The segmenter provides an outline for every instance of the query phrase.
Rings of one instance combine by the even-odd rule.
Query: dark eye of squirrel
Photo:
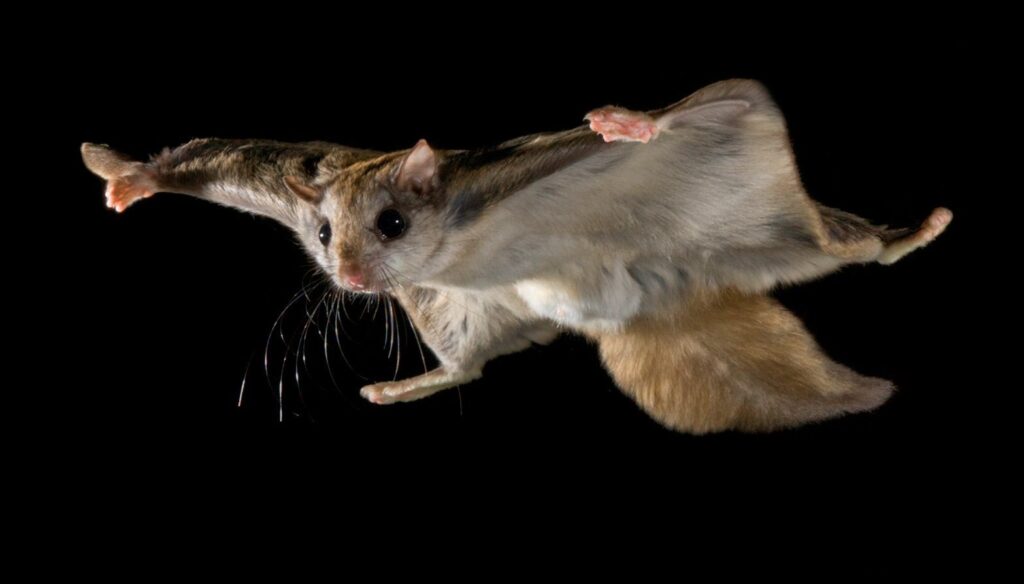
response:
[[[318,235],[321,243],[325,246],[329,243],[331,239],[332,233],[331,227],[329,223],[324,223],[320,228]]]
[[[404,218],[398,210],[394,209],[384,209],[377,218],[377,230],[381,237],[386,240],[400,237],[406,229],[406,223]]]

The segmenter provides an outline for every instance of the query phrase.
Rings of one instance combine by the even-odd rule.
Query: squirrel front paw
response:
[[[433,388],[418,387],[405,380],[392,382],[383,382],[365,386],[360,391],[360,395],[366,400],[378,405],[387,405],[400,402],[412,401],[433,393],[437,390]]]
[[[379,383],[365,386],[360,389],[360,395],[368,401],[375,404],[382,405],[394,403],[394,400],[388,398],[385,393],[386,386],[394,384],[392,383]]]
[[[123,211],[138,200],[152,196],[155,192],[155,186],[152,180],[144,174],[133,174],[108,180],[106,191],[106,205],[119,213]]]
[[[613,106],[608,106],[591,111],[583,118],[590,123],[590,129],[601,135],[605,142],[625,141],[646,143],[658,136],[660,128],[652,117],[642,112],[636,112]]]
[[[137,200],[152,196],[157,190],[156,172],[143,163],[101,144],[85,143],[81,147],[81,152],[85,165],[89,170],[107,181],[106,190],[106,206],[121,213]]]
[[[440,368],[422,375],[398,381],[383,382],[365,386],[360,390],[361,396],[372,403],[382,405],[412,401],[426,397],[444,389],[452,387],[479,378],[481,371],[478,367],[452,371]]]

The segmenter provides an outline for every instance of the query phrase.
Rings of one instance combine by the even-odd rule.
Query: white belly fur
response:
[[[623,265],[620,263],[614,266],[566,267],[566,273],[520,281],[515,286],[516,292],[532,311],[561,325],[576,328],[595,328],[605,330],[617,330],[640,311],[644,294],[642,288],[630,276]]]

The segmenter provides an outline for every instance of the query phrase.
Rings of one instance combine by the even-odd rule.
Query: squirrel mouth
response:
[[[363,271],[341,273],[337,274],[335,280],[339,287],[346,291],[361,294],[373,294],[385,292],[390,288],[389,283],[386,278],[383,278],[369,270]]]

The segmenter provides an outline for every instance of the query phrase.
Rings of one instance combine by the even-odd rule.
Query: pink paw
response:
[[[633,141],[645,143],[658,136],[659,128],[653,118],[645,113],[632,111],[612,106],[608,106],[591,111],[583,118],[590,122],[590,128],[595,132],[601,135],[606,142],[621,141]]]
[[[395,384],[391,383],[379,383],[362,387],[360,391],[360,395],[369,402],[379,405],[385,405],[395,403],[396,400],[394,396],[388,395],[386,389]]]
[[[936,208],[928,217],[917,231],[905,237],[887,245],[877,260],[884,265],[889,265],[896,262],[909,253],[928,244],[935,239],[945,230],[952,220],[953,215],[950,210],[943,208]]]
[[[143,174],[135,174],[108,180],[106,191],[106,206],[118,212],[122,212],[138,200],[152,196],[156,190],[152,180]]]
[[[951,211],[945,208],[936,208],[922,225],[919,232],[920,236],[924,241],[929,242],[933,240],[941,234],[952,221],[953,215]]]

